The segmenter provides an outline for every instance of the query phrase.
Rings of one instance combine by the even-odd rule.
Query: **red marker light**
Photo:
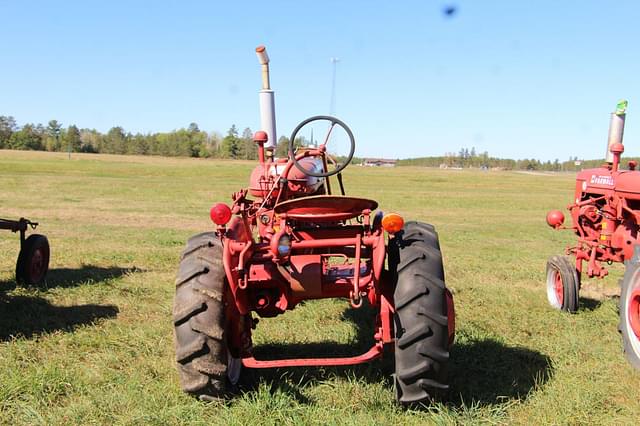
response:
[[[565,219],[564,215],[561,211],[557,210],[551,210],[547,215],[546,220],[548,225],[553,228],[558,229],[561,227]]]
[[[222,203],[218,203],[211,207],[210,214],[211,220],[218,225],[222,226],[226,224],[231,218],[232,213],[230,208],[226,204]]]
[[[259,143],[265,143],[268,141],[268,137],[266,132],[262,131],[256,131],[253,137],[254,142]]]

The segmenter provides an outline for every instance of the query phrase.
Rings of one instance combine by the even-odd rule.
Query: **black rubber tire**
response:
[[[20,251],[16,264],[16,282],[23,285],[38,286],[44,282],[49,267],[50,253],[50,249],[48,241],[44,235],[36,234],[31,234],[25,241]]]
[[[225,273],[222,261],[222,246],[219,238],[212,232],[197,234],[190,238],[182,255],[176,281],[176,289],[173,310],[176,361],[182,389],[186,392],[204,399],[225,397],[227,388],[227,348],[225,332],[225,309],[224,305]]]
[[[414,238],[420,239],[430,246],[434,247],[440,250],[440,248],[438,236],[434,226],[430,224],[414,221],[410,221],[406,223],[404,227],[406,231],[403,237],[406,240]]]
[[[395,342],[395,377],[396,397],[399,403],[406,406],[430,402],[434,398],[443,394],[448,390],[447,371],[449,356],[448,316],[443,264],[437,234],[431,225],[417,222],[410,222],[389,242],[389,269],[395,282],[394,301],[396,312],[394,316]]]
[[[636,246],[634,252],[632,259],[626,263],[625,273],[621,283],[621,291],[619,311],[620,319],[618,329],[622,336],[624,353],[627,359],[633,367],[640,370],[640,336],[635,333],[631,324],[631,316],[634,316],[636,331],[640,328],[640,315],[638,302],[640,301],[640,246]],[[635,308],[635,312],[630,313],[630,308]]]
[[[569,257],[565,256],[553,256],[548,260],[546,272],[547,296],[550,305],[555,308],[567,312],[574,313],[578,310],[579,304],[579,291],[580,283],[575,265]],[[555,291],[555,281],[557,277],[561,280],[562,290],[562,300]]]

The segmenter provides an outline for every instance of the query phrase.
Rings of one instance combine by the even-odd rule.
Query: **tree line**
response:
[[[144,155],[180,156],[210,158],[220,158],[257,160],[257,147],[253,140],[253,131],[247,127],[241,133],[233,124],[224,137],[216,132],[201,131],[196,123],[191,123],[188,127],[166,132],[147,133],[145,134],[128,132],[119,126],[113,127],[104,133],[94,129],[80,128],[73,124],[66,127],[56,120],[50,120],[47,125],[29,123],[19,126],[13,116],[0,116],[0,149],[35,150],[44,151]],[[278,143],[277,154],[285,157],[288,147],[288,138],[282,136]],[[298,144],[305,143],[301,139]]]
[[[13,116],[0,116],[0,149],[35,150],[47,151],[142,155],[179,156],[194,157],[257,160],[257,146],[253,141],[253,131],[247,127],[240,133],[237,127],[233,124],[224,137],[218,132],[201,131],[196,123],[191,123],[188,127],[166,132],[148,133],[144,134],[127,132],[120,126],[112,127],[106,134],[94,129],[80,128],[73,124],[66,127],[56,120],[50,120],[46,125],[29,123],[19,126]],[[565,161],[556,160],[543,162],[536,159],[522,159],[518,160],[492,157],[485,151],[479,153],[473,148],[462,148],[457,153],[451,152],[441,156],[415,158],[398,160],[396,164],[402,166],[477,168],[497,168],[507,170],[573,171],[600,166],[605,159],[579,161],[577,157],[572,157]],[[278,141],[275,155],[282,158],[287,156],[289,139],[282,135]],[[295,140],[294,146],[304,146],[308,143],[303,136]],[[354,158],[354,164],[360,163],[361,159]]]
[[[462,147],[458,153],[452,152],[447,153],[443,156],[425,157],[397,160],[397,165],[404,166],[440,167],[457,168],[478,168],[512,170],[547,171],[575,171],[584,169],[597,167],[603,164],[604,159],[586,160],[579,160],[577,156],[564,161],[557,159],[553,161],[548,160],[544,162],[534,158],[517,160],[504,158],[491,157],[486,150],[478,154],[473,146],[470,150]],[[632,159],[628,158],[625,161]]]

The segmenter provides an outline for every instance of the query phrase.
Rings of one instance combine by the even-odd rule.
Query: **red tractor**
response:
[[[204,399],[225,397],[236,387],[242,366],[252,369],[309,366],[340,366],[364,363],[382,356],[385,345],[395,345],[395,383],[397,400],[403,404],[423,403],[447,389],[447,365],[454,336],[454,309],[452,295],[446,288],[438,235],[432,225],[418,222],[405,223],[398,214],[376,211],[378,202],[368,199],[345,196],[341,173],[352,159],[356,143],[351,130],[339,119],[328,116],[312,117],[299,124],[290,137],[288,158],[274,158],[276,136],[273,93],[269,84],[269,59],[263,46],[256,49],[263,71],[263,89],[260,93],[262,131],[255,132],[254,139],[258,147],[259,163],[252,172],[248,187],[233,194],[231,205],[217,203],[209,211],[216,230],[192,236],[183,252],[177,277],[173,314],[177,365],[183,390]],[[375,342],[369,350],[357,356],[345,357],[259,360],[254,357],[251,334],[258,321],[255,317],[275,317],[295,308],[300,302],[323,298],[346,298],[354,310],[368,304],[375,310]],[[329,129],[323,143],[296,147],[295,142],[304,126],[321,121]],[[330,153],[332,136],[337,129],[348,135],[348,154],[340,162]],[[336,186],[340,188],[341,196],[333,193]]]
[[[637,162],[629,161],[627,170],[620,169],[620,157],[624,150],[622,143],[627,102],[622,100],[611,117],[606,164],[599,168],[584,170],[578,173],[573,203],[568,206],[572,221],[572,227],[563,227],[564,215],[558,209],[547,213],[547,224],[556,229],[571,229],[579,237],[576,245],[567,247],[566,253],[575,257],[575,262],[564,256],[552,256],[547,263],[547,294],[550,304],[555,308],[574,313],[578,308],[579,293],[582,273],[590,277],[603,278],[609,273],[603,263],[624,262],[626,267],[621,286],[619,330],[622,334],[624,350],[628,359],[633,366],[640,369],[640,248],[640,171],[636,170]]]
[[[20,284],[31,285],[39,285],[43,283],[46,277],[48,270],[50,254],[50,249],[48,241],[44,235],[33,234],[26,238],[26,231],[30,228],[34,231],[39,224],[24,218],[18,220],[4,219],[0,219],[0,229],[8,230],[20,233],[20,249],[16,265],[16,282]]]

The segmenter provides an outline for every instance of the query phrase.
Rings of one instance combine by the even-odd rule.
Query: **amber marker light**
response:
[[[403,228],[404,224],[403,218],[399,215],[395,213],[390,213],[383,216],[382,225],[385,231],[389,233],[393,234],[399,231]]]

